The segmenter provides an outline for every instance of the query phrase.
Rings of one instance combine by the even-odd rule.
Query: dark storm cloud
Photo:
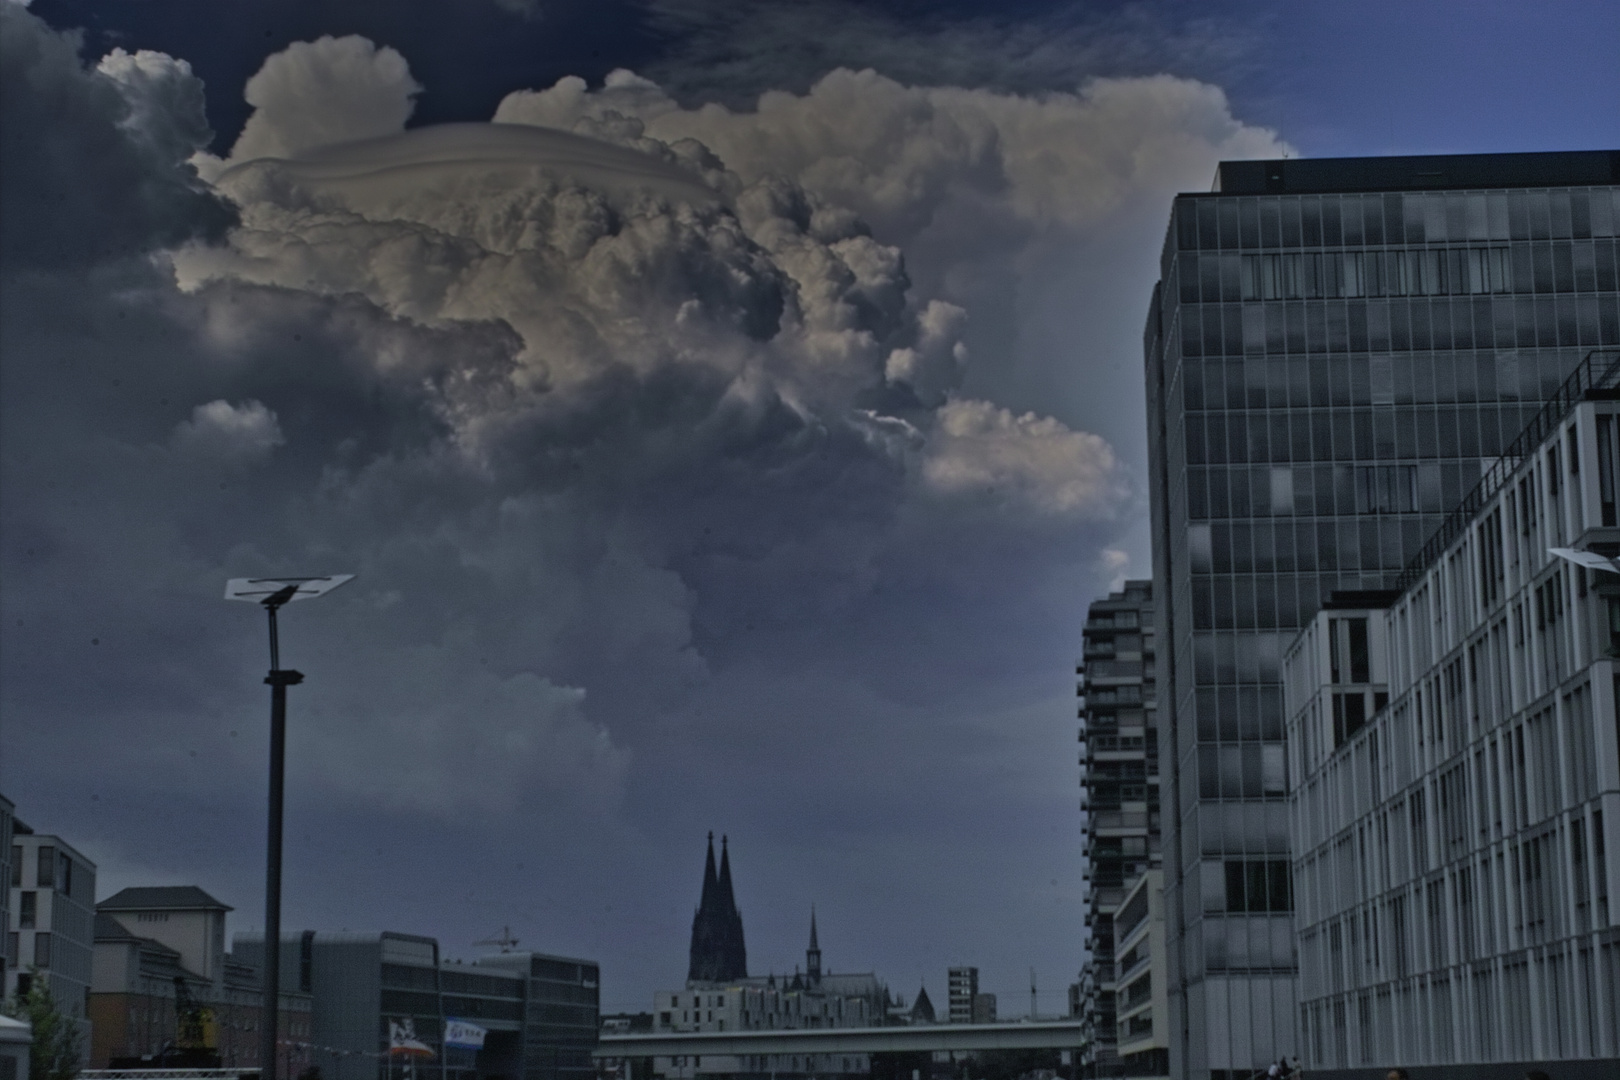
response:
[[[649,25],[667,37],[670,46],[644,71],[686,101],[746,105],[766,90],[805,91],[830,70],[870,68],[907,84],[995,89],[1023,93],[1076,88],[1089,78],[1171,72],[1201,78],[1228,76],[1251,63],[1259,39],[1252,22],[1242,23],[1228,13],[1210,14],[1207,5],[1081,2],[1000,4],[994,12],[979,4],[925,4],[824,0],[737,4],[719,0],[650,0],[645,6]]]
[[[145,63],[119,51],[106,57],[99,72],[85,72],[78,63],[79,35],[48,33],[19,4],[0,4],[0,92],[6,100],[6,124],[0,131],[0,179],[7,196],[0,204],[0,254],[10,265],[68,266],[174,244],[198,236],[218,236],[230,220],[229,211],[180,166],[210,135],[203,115],[201,90],[184,65],[164,59]]]
[[[7,794],[100,858],[109,884],[193,880],[245,906],[256,885],[264,649],[258,613],[218,599],[226,575],[357,571],[357,582],[284,618],[286,658],[311,676],[293,697],[289,918],[328,927],[393,926],[467,941],[508,920],[542,947],[600,955],[633,1003],[678,970],[691,838],[718,826],[748,852],[755,951],[782,966],[809,890],[844,908],[849,963],[943,966],[947,940],[972,940],[1018,964],[1079,940],[1053,912],[1073,838],[1031,839],[1029,824],[1071,807],[1070,655],[1083,600],[1115,574],[1132,488],[1106,438],[963,387],[1017,349],[992,331],[972,348],[974,270],[1014,281],[1040,271],[1040,238],[1061,234],[1080,249],[1130,201],[1141,161],[1202,173],[1218,152],[1275,145],[1231,118],[1218,91],[1182,80],[1121,80],[1050,98],[918,88],[850,71],[744,111],[685,109],[653,83],[622,72],[596,91],[572,81],[511,98],[496,124],[402,132],[419,84],[399,52],[357,37],[321,39],[272,54],[249,87],[257,109],[231,155],[202,155],[201,87],[178,59],[138,51],[86,66],[68,38],[5,3],[7,49],[19,49],[30,78],[4,98],[7,133],[31,123],[38,148],[6,157],[6,212],[40,237],[4,266],[0,649]],[[985,876],[970,913],[954,901],[963,861]],[[58,133],[36,94],[54,87],[74,126]]]

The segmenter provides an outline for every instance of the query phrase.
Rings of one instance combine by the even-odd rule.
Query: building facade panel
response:
[[[1297,778],[1291,797],[1300,950],[1299,1011],[1302,1053],[1314,1073],[1405,1065],[1620,1068],[1620,914],[1610,902],[1620,888],[1620,729],[1620,571],[1563,558],[1550,548],[1620,556],[1614,489],[1620,463],[1620,351],[1593,354],[1532,431],[1538,439],[1504,460],[1472,503],[1439,535],[1449,541],[1402,577],[1400,592],[1350,599],[1316,615],[1290,647],[1284,661],[1291,769]]]

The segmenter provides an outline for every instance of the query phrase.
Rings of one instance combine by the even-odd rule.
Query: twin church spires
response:
[[[700,904],[694,916],[687,983],[731,982],[747,978],[746,951],[741,917],[735,902],[726,837],[722,836],[722,851],[717,874],[711,832],[708,836],[708,847]],[[815,915],[812,905],[806,979],[795,978],[802,988],[806,981],[811,987],[820,984],[822,973]]]
[[[691,941],[688,982],[729,982],[747,977],[746,951],[741,918],[734,899],[726,837],[722,837],[722,853],[717,876],[711,831],[708,837],[708,849],[700,903],[694,918]]]

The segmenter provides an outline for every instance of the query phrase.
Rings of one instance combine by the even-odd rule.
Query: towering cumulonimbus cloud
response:
[[[667,841],[701,821],[746,821],[763,882],[832,873],[850,894],[897,898],[909,927],[955,919],[930,906],[966,852],[998,868],[985,881],[1037,878],[1006,840],[1073,784],[1044,739],[1071,740],[1066,673],[1083,598],[1121,570],[1118,540],[1138,510],[1126,461],[1101,434],[992,391],[1021,346],[982,283],[1028,288],[1058,245],[1080,253],[1136,211],[1140,184],[1180,184],[1221,155],[1276,145],[1233,119],[1216,89],[1176,79],[1118,80],[1042,97],[905,86],[869,72],[833,72],[804,95],[767,94],[753,112],[684,107],[631,73],[512,95],[489,123],[406,129],[418,85],[402,55],[362,38],[325,38],[274,54],[247,86],[254,112],[229,155],[209,156],[201,84],[182,60],[142,51],[82,62],[77,39],[0,2],[1,358],[0,691],[8,761],[29,760],[31,793],[93,791],[96,803],[62,803],[63,824],[121,868],[251,895],[256,879],[263,627],[217,597],[225,576],[355,571],[355,584],[286,615],[283,655],[310,675],[295,697],[290,804],[312,873],[302,888],[311,922],[435,928],[446,908],[424,881],[425,852],[450,852],[504,904],[577,891],[544,917],[560,936],[620,905],[605,961],[648,981],[662,891],[646,887]],[[456,902],[496,926],[486,899],[469,893]],[[755,936],[773,904],[746,900]],[[904,862],[909,893],[885,884]]]

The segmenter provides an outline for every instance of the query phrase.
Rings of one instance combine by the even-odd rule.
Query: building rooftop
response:
[[[224,904],[196,886],[164,886],[160,887],[134,887],[126,888],[97,904],[98,911],[143,910],[209,910],[230,911],[234,909]]]
[[[1620,183],[1620,150],[1527,153],[1251,160],[1221,162],[1217,169],[1213,192],[1225,195],[1283,194],[1576,186]]]

